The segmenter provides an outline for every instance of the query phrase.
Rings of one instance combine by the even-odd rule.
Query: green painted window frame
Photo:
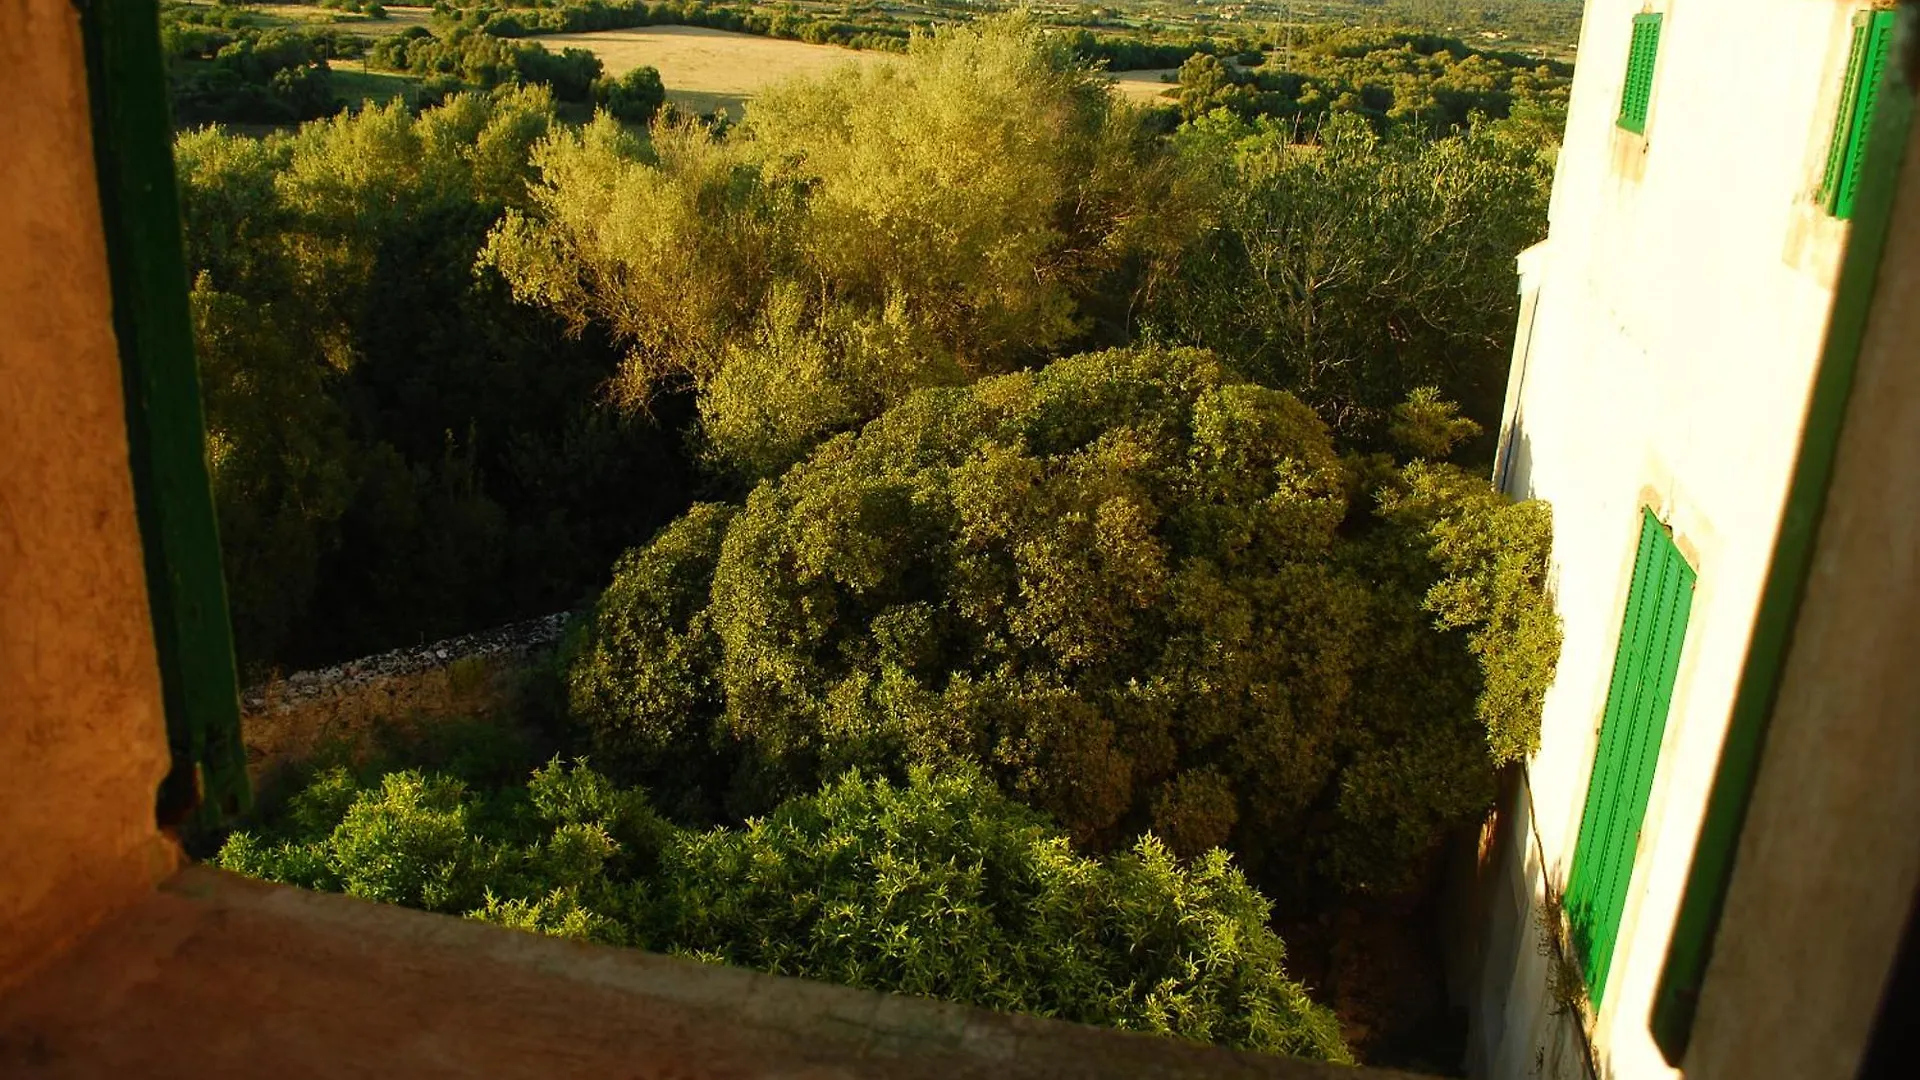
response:
[[[223,567],[205,452],[204,423],[193,339],[174,164],[168,87],[162,59],[157,0],[96,0],[81,7],[95,160],[124,393],[129,456],[172,765],[156,796],[156,814],[162,825],[212,825],[247,810],[251,803]]]
[[[1897,16],[1892,9],[1859,11],[1852,21],[1852,38],[1821,187],[1820,201],[1828,214],[1842,220],[1850,220],[1854,214],[1861,175],[1891,53]]]
[[[1635,134],[1645,135],[1664,17],[1663,13],[1642,13],[1634,16],[1631,41],[1629,49],[1626,74],[1616,126]]]
[[[1564,898],[1574,949],[1586,981],[1590,1001],[1597,1007],[1604,997],[1671,706],[1698,574],[1652,509],[1643,509],[1635,561],[1571,871]]]
[[[1649,1019],[1652,1038],[1669,1066],[1682,1067],[1735,866],[1735,856],[1757,776],[1795,622],[1810,572],[1842,426],[1872,305],[1915,112],[1914,90],[1903,63],[1889,63],[1863,155],[1852,228],[1843,256],[1826,338],[1812,384],[1801,441],[1723,745]],[[1909,37],[1915,17],[1903,12]]]

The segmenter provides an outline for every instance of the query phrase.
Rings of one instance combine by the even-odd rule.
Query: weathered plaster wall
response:
[[[1510,389],[1501,476],[1510,491],[1550,500],[1555,515],[1553,581],[1566,635],[1556,683],[1546,699],[1541,748],[1504,811],[1512,818],[1498,879],[1509,892],[1488,900],[1503,939],[1486,942],[1471,1052],[1475,1074],[1500,1078],[1585,1076],[1581,1022],[1586,1019],[1599,1075],[1620,1080],[1672,1080],[1648,1030],[1648,1014],[1694,848],[1778,526],[1814,371],[1822,347],[1846,226],[1825,216],[1816,200],[1858,0],[1589,0],[1545,244],[1522,260],[1525,323]],[[1570,871],[1624,610],[1643,505],[1653,507],[1700,575],[1604,999],[1596,1015],[1584,1018],[1548,989],[1552,966],[1537,946],[1545,893],[1562,891]],[[1615,126],[1634,14],[1650,8],[1666,13],[1645,136]],[[1729,109],[1722,87],[1766,85],[1766,109]]]
[[[1920,880],[1920,850],[1914,827],[1920,816],[1920,593],[1920,504],[1907,481],[1920,466],[1920,262],[1920,131],[1913,131],[1805,594],[1798,616],[1685,1066],[1687,1080],[1855,1077]]]
[[[248,689],[243,695],[243,720],[250,774],[257,787],[278,768],[299,763],[327,745],[363,750],[381,728],[391,726],[414,728],[447,719],[496,718],[508,724],[517,720],[534,666],[546,659],[565,628],[566,615],[557,614],[415,648],[391,651],[320,670],[301,672]]]
[[[7,0],[0,13],[0,244],[0,988],[12,983],[109,913],[141,898],[172,866],[171,850],[154,827],[155,790],[167,767],[163,714],[129,474],[121,388],[93,167],[81,35],[69,0]]]

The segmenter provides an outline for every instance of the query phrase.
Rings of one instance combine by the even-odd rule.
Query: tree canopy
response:
[[[601,119],[579,132],[557,132],[534,151],[540,178],[526,212],[511,211],[489,242],[486,259],[512,283],[517,298],[550,309],[576,328],[602,324],[631,349],[620,382],[628,401],[641,402],[664,386],[692,385],[699,397],[706,435],[719,458],[753,475],[770,475],[801,457],[819,438],[864,422],[915,387],[948,384],[1044,359],[1088,330],[1094,295],[1129,296],[1128,263],[1177,249],[1179,220],[1167,155],[1065,45],[1016,18],[919,38],[907,62],[786,84],[755,99],[744,125],[720,140],[691,125],[661,127],[642,140]]]
[[[758,486],[740,506],[700,506],[620,562],[572,667],[571,698],[603,761],[652,787],[673,811],[695,821],[751,817],[851,766],[897,776],[910,767],[977,766],[1012,794],[1054,815],[1080,843],[1104,849],[1149,828],[1184,855],[1227,843],[1263,882],[1370,890],[1404,889],[1445,828],[1478,814],[1490,800],[1493,767],[1530,749],[1559,633],[1544,592],[1548,529],[1544,506],[1508,503],[1469,473],[1429,460],[1342,459],[1317,415],[1292,395],[1239,381],[1208,353],[1148,348],[1059,359],[1044,369],[915,393],[858,433],[835,437],[787,474]],[[1401,411],[1408,440],[1444,451],[1461,424],[1427,395]]]
[[[1392,408],[1414,387],[1433,386],[1485,427],[1498,424],[1517,313],[1512,258],[1543,234],[1550,165],[1531,142],[1499,126],[1483,125],[1439,140],[1377,134],[1355,116],[1337,117],[1322,127],[1317,142],[1299,145],[1279,122],[1248,123],[1218,111],[1182,128],[1175,138],[1183,160],[1210,180],[1214,228],[1197,237],[1147,308],[1145,319],[1169,338],[1214,349],[1257,382],[1290,390],[1315,406],[1342,435],[1382,447]]]
[[[609,407],[596,391],[616,368],[617,355],[594,337],[570,342],[550,316],[515,304],[498,278],[473,273],[475,256],[505,207],[525,204],[529,149],[554,123],[544,89],[510,89],[457,96],[416,116],[397,103],[258,140],[209,129],[180,135],[176,149],[212,470],[236,634],[243,663],[331,660],[566,607],[602,578],[613,556],[680,508],[676,436]]]

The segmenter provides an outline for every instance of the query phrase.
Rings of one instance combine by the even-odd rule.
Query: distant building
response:
[[[1899,58],[1913,11],[1866,0],[1587,0],[1568,123],[1552,194],[1549,239],[1520,256],[1522,306],[1495,479],[1509,493],[1550,501],[1555,515],[1554,582],[1566,640],[1539,743],[1481,847],[1478,953],[1461,991],[1472,1018],[1467,1065],[1477,1078],[1604,1077],[1613,1080],[1679,1077],[1720,909],[1713,886],[1742,838],[1738,756],[1768,718],[1768,614],[1797,609],[1766,590],[1794,553],[1782,522],[1812,527],[1822,502],[1792,503],[1796,473],[1835,439],[1814,398],[1823,371],[1851,364],[1845,341],[1865,321],[1873,273],[1849,266],[1849,245],[1886,240],[1886,211],[1867,222],[1874,131],[1886,173],[1896,172],[1910,98]],[[1756,1012],[1741,1019],[1761,1035],[1771,1021]],[[1746,1075],[1843,1075],[1763,1069]],[[1920,478],[1886,478],[1909,493]]]

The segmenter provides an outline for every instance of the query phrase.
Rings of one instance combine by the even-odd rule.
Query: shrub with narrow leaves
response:
[[[1334,1061],[1350,1061],[1334,1018],[1285,973],[1285,947],[1268,927],[1269,906],[1221,850],[1182,863],[1151,836],[1101,860],[1077,854],[1043,816],[1011,802],[968,769],[941,776],[917,769],[902,786],[848,775],[742,829],[688,830],[664,824],[638,790],[620,788],[584,765],[554,764],[538,770],[526,786],[478,795],[449,777],[407,771],[361,787],[343,769],[323,774],[294,799],[275,832],[233,834],[217,857],[221,866],[255,876],[475,917],[525,930],[652,949],[854,986]]]

